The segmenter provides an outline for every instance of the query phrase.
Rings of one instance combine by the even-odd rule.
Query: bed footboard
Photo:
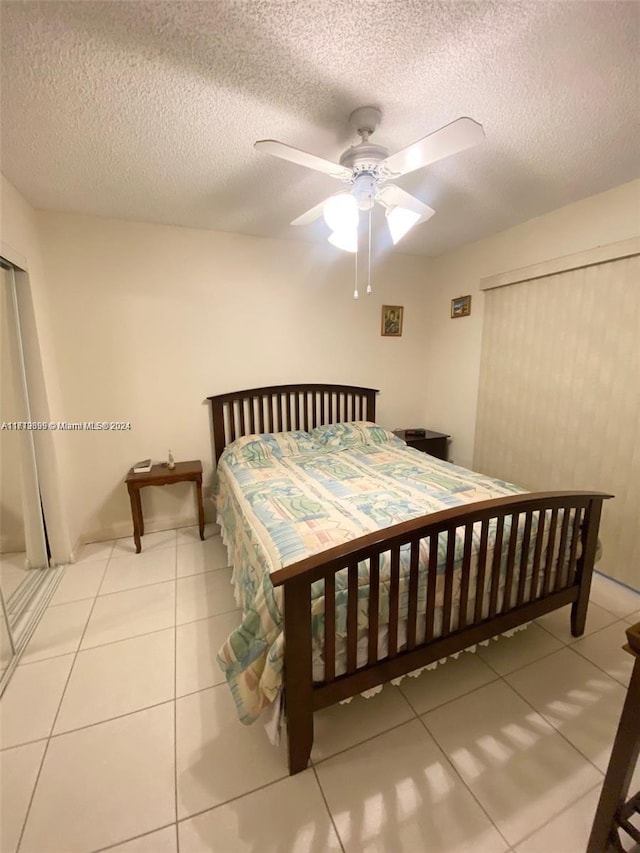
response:
[[[307,768],[313,741],[313,712],[514,628],[562,606],[572,603],[571,628],[575,637],[584,631],[602,504],[609,494],[580,492],[547,492],[526,494],[475,503],[421,517],[366,535],[272,573],[273,587],[282,586],[284,595],[284,692],[287,723],[290,775]],[[318,581],[324,584],[322,599],[324,677],[319,681],[313,681],[312,619],[318,619]],[[379,628],[387,629],[386,647],[381,649]]]

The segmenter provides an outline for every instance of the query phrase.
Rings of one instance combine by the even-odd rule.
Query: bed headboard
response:
[[[226,445],[241,436],[257,433],[312,429],[316,426],[346,421],[363,420],[375,421],[375,396],[378,390],[346,385],[318,384],[290,384],[237,391],[208,397],[211,402],[215,456],[217,462]]]

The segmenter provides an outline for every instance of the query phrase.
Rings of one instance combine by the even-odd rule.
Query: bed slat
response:
[[[347,672],[351,673],[355,672],[357,665],[357,629],[358,607],[358,567],[357,563],[350,563],[348,567],[348,585],[347,616]]]
[[[576,509],[575,511],[571,545],[568,568],[567,579],[567,585],[574,583],[577,569],[577,557],[578,545],[580,541],[580,533],[582,522],[582,509]]]
[[[551,583],[551,577],[553,568],[558,514],[558,508],[553,508],[551,516],[544,571],[543,587],[542,591],[543,595],[549,594]]]
[[[332,681],[335,677],[335,635],[336,631],[335,620],[335,575],[331,574],[325,580],[325,627],[324,648],[325,670],[325,681]]]
[[[566,605],[571,605],[571,629],[574,637],[583,633],[602,502],[610,495],[579,492],[552,492],[501,498],[437,512],[367,534],[274,571],[270,576],[274,587],[283,586],[285,606],[285,697],[295,696],[289,768],[292,774],[306,768],[311,746],[313,711],[324,707],[456,653]],[[433,637],[436,594],[443,593],[443,607],[450,608],[447,575],[453,576],[459,549],[452,545],[457,530],[464,529],[463,570],[470,541],[479,542],[480,559],[475,588],[475,605],[481,616],[473,621],[466,607],[469,625],[454,632],[445,618],[444,636]],[[557,549],[543,540],[545,526],[553,519],[557,529],[561,513],[573,518],[575,542],[573,553],[575,581],[559,591],[541,595],[544,584],[540,563]],[[326,614],[325,678],[322,683],[312,684],[311,643],[312,586],[319,580],[325,580]],[[525,591],[530,584],[525,559],[514,544],[518,523],[535,531],[535,542],[524,543],[523,552],[531,551],[531,563],[538,562],[538,574],[534,571],[533,594],[518,607],[510,606],[509,573],[512,591],[516,581],[516,564],[523,570]],[[336,677],[335,646],[328,635],[336,631],[337,605],[330,577],[339,574],[341,599],[346,589],[346,673]],[[378,659],[377,636],[383,602],[380,578],[390,553],[389,598],[390,602],[388,655]],[[416,642],[418,593],[423,596],[424,568],[418,576],[418,553],[427,541],[430,547],[426,570],[426,639]],[[407,646],[398,652],[400,583],[409,602]],[[500,564],[505,563],[504,581],[507,589],[500,614],[488,619],[491,601],[496,602],[496,577],[501,585]],[[368,615],[359,604],[358,566],[369,564],[369,578],[362,577],[363,598],[369,580]],[[362,616],[361,634],[367,637],[367,654],[358,662],[358,615]],[[496,545],[490,553],[488,534],[497,526]],[[462,609],[464,614],[464,571],[460,580]],[[565,526],[567,546],[571,523],[570,519]],[[487,610],[482,605],[486,585]],[[510,526],[508,534],[503,530],[508,517]],[[473,597],[470,577],[468,599]],[[447,535],[447,542],[439,540],[442,533]],[[443,570],[438,581],[437,566]],[[575,560],[581,544],[580,559]]]
[[[527,567],[529,559],[529,552],[531,536],[532,520],[532,514],[529,510],[525,515],[525,525],[521,547],[521,555],[519,569],[518,590],[516,604],[520,605],[524,602],[527,572]]]
[[[379,615],[379,555],[375,554],[370,560],[369,573],[369,597],[368,620],[368,663],[373,665],[378,659],[378,637]]]
[[[489,523],[488,519],[483,519],[481,525],[480,544],[478,558],[478,563],[476,579],[476,588],[474,622],[479,622],[482,618],[485,579],[486,573],[487,546],[488,540],[488,527]]]
[[[238,433],[236,429],[236,404],[234,403],[230,408],[229,414],[230,416],[230,428],[232,439],[233,441],[238,437]]]
[[[518,530],[519,514],[512,514],[510,518],[510,527],[508,548],[507,563],[501,613],[510,608],[512,587],[513,583],[515,558],[518,534]]]
[[[290,393],[288,403],[288,414],[289,420],[287,429],[291,431],[298,428],[299,417],[300,413],[299,408],[299,399],[297,393]]]
[[[571,513],[567,510],[563,510],[563,516],[562,520],[560,540],[556,565],[555,592],[564,586],[564,579],[566,572],[566,562],[565,558],[567,549],[567,542]]]
[[[418,574],[419,562],[419,540],[414,539],[410,543],[410,556],[409,579],[407,629],[407,650],[415,649],[416,641],[417,605],[418,584],[419,578]]]
[[[429,551],[427,581],[426,608],[426,615],[425,638],[427,642],[433,639],[434,633],[435,606],[437,587],[438,540],[438,534],[434,534],[429,537]]]
[[[391,551],[390,583],[389,606],[388,654],[390,658],[397,654],[398,642],[399,602],[399,580],[400,550],[399,546],[394,546]]]
[[[302,384],[273,386],[210,396],[216,462],[228,443],[244,435],[259,432],[278,432],[301,429],[308,430],[317,426],[344,420],[366,420],[375,421],[375,400],[376,390],[355,386],[320,384]]]
[[[450,633],[452,600],[453,579],[456,536],[456,527],[447,530],[447,566],[444,577],[445,579],[443,604],[442,615],[442,629],[441,636],[445,637]]]
[[[534,559],[532,568],[529,595],[529,600],[533,600],[538,597],[540,586],[540,582],[539,573],[546,521],[546,513],[540,510],[537,514],[537,527],[535,537]]]
[[[497,610],[497,601],[501,574],[502,548],[504,529],[504,522],[505,516],[501,513],[496,519],[496,533],[493,556],[491,574],[490,602],[489,607],[489,618],[495,617]]]
[[[471,558],[473,539],[473,525],[467,524],[464,529],[464,541],[463,558],[461,570],[461,583],[458,626],[459,630],[463,629],[467,623],[468,598],[471,568]]]

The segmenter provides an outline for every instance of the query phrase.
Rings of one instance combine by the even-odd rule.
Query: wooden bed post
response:
[[[311,588],[309,582],[303,579],[290,581],[283,587],[284,599],[284,632],[285,638],[284,661],[285,708],[287,724],[288,752],[288,762],[290,776],[307,768],[313,742],[313,713],[312,642],[311,601]]]
[[[591,499],[585,513],[581,538],[582,542],[582,552],[578,562],[576,579],[579,584],[579,594],[571,609],[571,631],[573,636],[578,637],[584,633],[591,586],[591,582],[597,547],[599,526],[602,507],[602,497]]]

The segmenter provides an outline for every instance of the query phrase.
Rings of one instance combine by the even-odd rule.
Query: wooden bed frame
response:
[[[523,494],[469,504],[420,517],[358,538],[271,573],[272,585],[284,588],[284,698],[287,723],[289,773],[294,774],[307,768],[313,741],[313,713],[318,710],[455,653],[535,619],[552,610],[571,604],[571,629],[574,636],[582,635],[584,631],[603,500],[613,496],[598,492],[561,491]],[[313,429],[317,425],[355,420],[375,421],[375,390],[347,385],[295,384],[252,389],[210,397],[216,462],[227,444],[237,438],[252,433]],[[325,587],[325,677],[321,683],[312,681],[311,585],[323,578]],[[347,673],[335,675],[336,573],[347,569]],[[368,657],[366,665],[357,666],[358,562],[368,560],[370,567],[369,596]],[[390,553],[389,638],[386,654],[378,654],[379,574],[380,556]],[[409,605],[406,648],[398,650],[400,548],[410,548]],[[438,537],[446,536],[442,632],[434,638]],[[419,615],[417,606],[419,542],[428,538],[430,555],[425,610]],[[515,529],[520,518],[525,522],[521,554],[534,553],[533,569],[528,579],[523,558],[517,566]],[[482,525],[476,577],[471,572],[472,532],[475,523]],[[462,568],[454,568],[455,533],[459,530],[464,537]],[[460,605],[455,616],[453,604],[454,571],[460,571]],[[487,560],[489,523],[496,522],[494,558]],[[423,643],[416,640],[417,617],[426,616],[426,635]],[[482,602],[488,588],[489,616],[482,617]],[[506,547],[507,571],[501,572],[500,555]],[[543,523],[531,524],[536,512]],[[506,518],[512,519],[508,530],[503,526]],[[501,575],[505,591],[500,595]]]

